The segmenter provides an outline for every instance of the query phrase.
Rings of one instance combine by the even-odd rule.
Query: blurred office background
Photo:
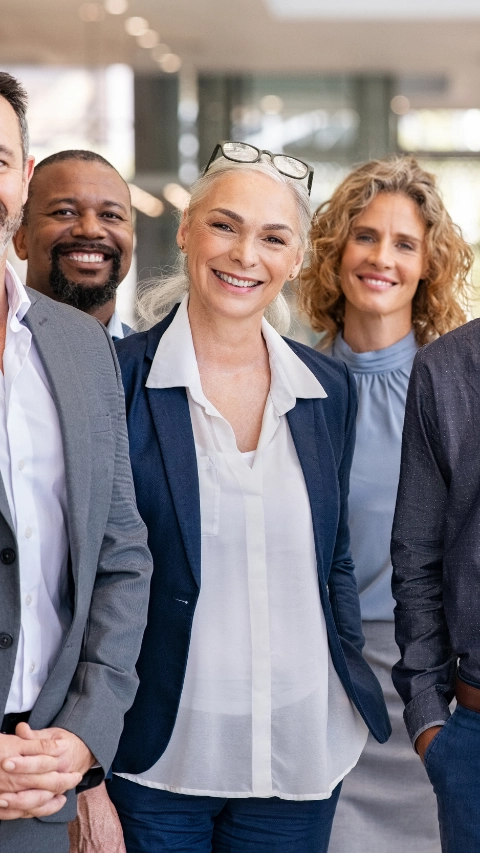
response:
[[[242,139],[275,152],[288,151],[314,165],[313,205],[325,200],[352,164],[393,152],[412,152],[439,177],[447,206],[469,241],[480,247],[480,0],[200,0],[3,0],[0,28],[0,66],[21,78],[30,96],[31,149],[37,160],[63,148],[87,148],[100,152],[115,165],[131,185],[136,214],[136,263],[120,294],[120,309],[126,322],[131,321],[135,279],[149,277],[172,264],[177,216],[188,198],[188,189],[219,139]],[[480,315],[480,261],[471,313]]]

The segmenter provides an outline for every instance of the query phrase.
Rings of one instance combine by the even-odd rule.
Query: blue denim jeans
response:
[[[479,853],[480,849],[480,714],[458,705],[453,714],[427,748],[424,758],[425,766],[437,798],[441,840],[443,853]]]
[[[108,792],[118,812],[123,829],[127,853],[159,853],[164,850],[179,853],[273,853],[327,853],[332,823],[341,785],[337,786],[329,799],[310,801],[289,801],[276,798],[222,798],[176,794],[146,787],[115,776],[108,786]]]

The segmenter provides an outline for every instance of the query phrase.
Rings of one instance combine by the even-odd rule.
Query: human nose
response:
[[[232,246],[230,254],[232,259],[240,264],[244,268],[254,267],[258,261],[258,253],[254,237],[249,235],[239,235]]]
[[[383,268],[383,269],[392,267],[394,263],[392,248],[389,241],[385,239],[379,240],[372,244],[370,250],[368,259],[370,263],[378,268]]]
[[[71,229],[72,236],[77,237],[82,237],[93,240],[106,236],[105,226],[93,210],[89,210],[82,213],[82,215],[77,218]]]

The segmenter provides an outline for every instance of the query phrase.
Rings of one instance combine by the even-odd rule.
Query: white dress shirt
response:
[[[111,337],[115,340],[123,340],[125,335],[123,325],[119,314],[117,309],[115,308],[114,312],[108,323],[106,327]]]
[[[297,397],[321,398],[327,395],[314,375],[264,319],[262,331],[269,352],[271,383],[257,449],[249,453],[239,452],[232,428],[203,394],[189,323],[187,296],[158,346],[146,384],[148,388],[186,387],[198,462],[201,512],[201,590],[196,608],[183,690],[172,737],[163,755],[151,769],[140,775],[119,774],[141,784],[181,793],[227,797],[278,797],[295,800],[328,798],[341,779],[358,762],[368,731],[344,690],[331,662],[324,616],[320,601],[311,511],[307,490],[285,413],[295,407]],[[156,725],[154,708],[150,725]]]
[[[57,411],[49,389],[49,384],[29,330],[22,322],[31,304],[25,289],[11,266],[7,264],[6,283],[9,307],[3,363],[3,371],[0,375],[0,470],[17,538],[20,570],[21,627],[14,671],[5,712],[22,712],[31,710],[60,650],[68,625],[67,568],[68,562],[67,507],[63,448]]]

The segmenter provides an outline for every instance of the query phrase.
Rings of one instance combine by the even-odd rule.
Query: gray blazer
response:
[[[121,378],[113,345],[105,328],[97,321],[74,309],[27,289],[32,304],[25,317],[48,378],[59,416],[65,458],[70,552],[70,597],[71,623],[59,655],[33,709],[30,722],[33,728],[60,726],[78,735],[90,748],[105,772],[111,765],[123,726],[123,718],[133,701],[137,687],[135,667],[146,622],[151,566],[145,527],[137,511],[130,467]],[[17,544],[3,483],[0,477],[0,717],[3,716],[11,682],[19,637],[21,609]],[[71,794],[65,807],[47,821],[68,821],[75,815],[75,796]],[[1,561],[7,548],[15,553],[15,561]],[[0,825],[0,849],[3,830],[7,823]],[[34,827],[38,821],[26,821]]]

